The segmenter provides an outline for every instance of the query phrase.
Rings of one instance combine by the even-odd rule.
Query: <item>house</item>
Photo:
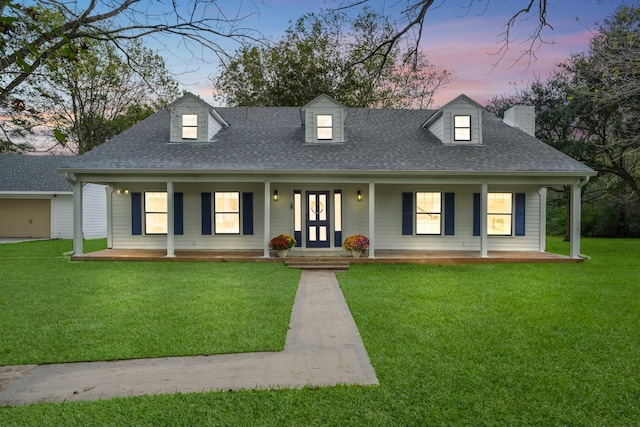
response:
[[[66,158],[59,156],[39,156],[15,154],[0,154],[0,237],[33,238],[54,238],[69,239],[73,238],[73,186],[56,170],[66,162]],[[85,238],[106,237],[106,197],[105,186],[86,182],[83,186],[82,210],[84,227],[83,232]]]
[[[204,250],[258,250],[269,257],[268,241],[280,232],[294,235],[298,242],[293,254],[330,255],[340,253],[342,240],[350,234],[364,233],[371,240],[368,256],[374,258],[377,250],[453,250],[477,251],[484,258],[491,251],[545,251],[546,189],[551,186],[572,186],[571,257],[580,257],[580,189],[596,172],[535,138],[533,106],[517,106],[508,112],[504,122],[463,94],[437,110],[403,110],[347,108],[324,94],[302,107],[258,107],[214,108],[190,93],[85,155],[70,158],[60,169],[73,180],[75,197],[83,197],[84,183],[108,185],[108,247],[116,249],[162,249],[171,258],[177,249]],[[82,241],[77,232],[74,247],[77,256],[83,256]]]

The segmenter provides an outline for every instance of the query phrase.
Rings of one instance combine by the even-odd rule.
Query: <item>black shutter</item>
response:
[[[202,231],[202,235],[212,235],[212,201],[210,192],[202,192],[201,195],[201,203]]]
[[[174,194],[174,235],[183,235],[183,193],[179,192]]]
[[[254,235],[253,210],[253,193],[242,193],[242,231],[243,235]]]
[[[142,235],[142,193],[136,192],[131,194],[131,215],[132,235]]]
[[[473,236],[480,236],[480,193],[474,193],[473,196]]]
[[[455,193],[445,193],[444,196],[444,232],[445,235],[455,235]]]
[[[526,193],[516,193],[515,198],[515,236],[525,236],[525,220],[526,198]]]
[[[402,192],[402,235],[413,235],[413,222],[414,214],[413,201],[414,197],[413,192]]]

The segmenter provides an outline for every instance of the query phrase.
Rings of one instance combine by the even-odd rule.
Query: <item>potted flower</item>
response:
[[[347,237],[344,241],[342,246],[344,250],[351,253],[352,257],[359,257],[364,251],[368,249],[370,243],[369,239],[365,236],[361,234],[355,234]]]
[[[270,249],[276,250],[280,258],[286,257],[288,250],[296,245],[296,240],[293,236],[285,234],[281,234],[271,239],[269,245]]]

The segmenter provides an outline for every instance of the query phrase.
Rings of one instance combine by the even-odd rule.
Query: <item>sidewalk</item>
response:
[[[377,385],[378,381],[334,273],[329,271],[302,271],[291,318],[284,351],[185,357],[128,360],[122,361],[0,367],[0,405],[25,405],[34,403],[91,400],[152,394],[183,393],[222,390],[299,388],[306,386],[331,386],[339,384]]]

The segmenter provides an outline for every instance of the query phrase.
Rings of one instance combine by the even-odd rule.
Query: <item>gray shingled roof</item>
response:
[[[389,171],[425,173],[469,172],[492,173],[528,173],[593,174],[591,169],[524,132],[507,125],[486,111],[483,115],[483,146],[461,146],[443,145],[430,131],[420,126],[436,111],[427,110],[349,109],[345,129],[346,143],[305,144],[299,108],[295,107],[215,108],[230,125],[218,132],[213,141],[206,143],[169,143],[169,111],[165,109],[155,114],[83,156],[67,159],[66,168],[72,171],[140,170],[185,171],[189,170],[254,171]]]
[[[69,160],[63,156],[44,156],[13,154],[0,154],[0,191],[25,192],[72,192],[72,187],[62,174],[56,170]]]

